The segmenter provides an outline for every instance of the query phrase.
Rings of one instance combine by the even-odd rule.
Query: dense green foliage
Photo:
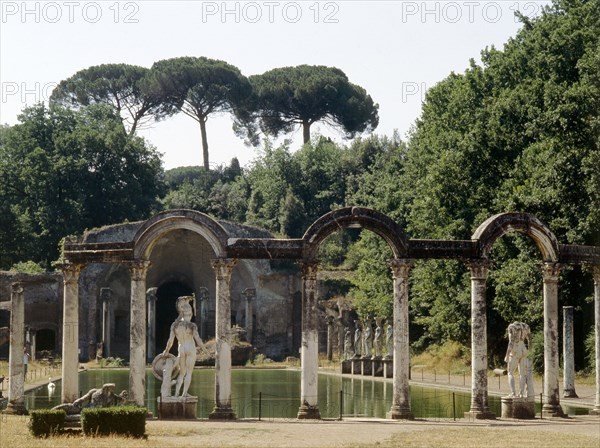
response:
[[[30,412],[30,419],[28,425],[29,430],[34,437],[48,437],[60,433],[64,428],[66,414],[64,410],[58,410],[42,409],[40,410],[34,410]]]
[[[252,86],[253,95],[247,103],[248,112],[246,117],[251,119],[251,123],[244,123],[252,135],[255,130],[251,124],[254,119],[258,120],[259,127],[265,134],[276,136],[280,133],[289,133],[298,126],[302,127],[304,145],[310,141],[310,126],[316,122],[323,121],[344,131],[347,137],[352,138],[358,133],[374,131],[378,124],[378,106],[361,86],[350,83],[343,71],[335,67],[301,65],[294,67],[285,67],[272,69],[260,75],[251,76],[249,80]]]
[[[148,412],[147,408],[130,406],[119,406],[121,407],[97,408],[87,408],[82,410],[81,417],[81,424],[83,433],[87,435],[96,436],[105,436],[113,434],[140,438],[145,436],[145,423]]]
[[[128,136],[119,118],[109,106],[95,105],[75,111],[53,104],[50,108],[39,105],[24,109],[19,118],[20,124],[3,130],[0,142],[0,206],[2,210],[0,221],[0,266],[6,269],[17,262],[30,260],[40,263],[47,269],[58,256],[58,244],[63,236],[81,232],[85,229],[122,221],[146,218],[157,208],[157,198],[163,193],[161,161],[156,151],[139,138]]]

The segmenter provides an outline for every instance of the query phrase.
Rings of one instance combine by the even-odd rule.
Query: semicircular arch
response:
[[[228,236],[224,228],[216,221],[207,215],[203,213],[192,210],[169,210],[158,214],[146,221],[136,233],[133,240],[134,244],[134,259],[147,259],[157,241],[165,234],[174,230],[185,229],[196,233],[205,238],[213,250],[216,258],[225,257]]]
[[[510,232],[519,232],[528,235],[535,243],[541,253],[543,260],[549,262],[558,262],[559,258],[559,245],[555,236],[548,226],[531,214],[525,213],[500,213],[489,218],[480,225],[472,236],[472,239],[478,241],[477,248],[479,258],[488,258],[492,247],[495,241],[502,236]]]
[[[395,258],[402,258],[406,256],[408,252],[408,245],[407,238],[403,230],[400,226],[387,216],[372,209],[361,207],[345,207],[328,213],[322,216],[318,219],[308,228],[303,237],[304,245],[304,259],[315,259],[319,247],[323,240],[336,231],[347,228],[360,227],[372,231],[380,236],[387,242],[391,249]]]

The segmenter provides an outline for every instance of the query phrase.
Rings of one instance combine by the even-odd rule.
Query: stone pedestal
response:
[[[361,375],[362,373],[362,364],[360,359],[354,359],[351,361],[352,371],[351,373],[357,375]]]
[[[535,419],[535,410],[533,398],[507,397],[501,397],[501,418],[526,419]]]
[[[167,397],[163,398],[159,397],[157,399],[158,419],[197,419],[197,408],[198,398],[194,396],[188,396],[186,397]]]
[[[381,362],[383,362],[384,368],[384,377],[387,378],[393,378],[393,360],[391,359],[385,359]]]
[[[495,413],[488,410],[486,411],[470,411],[464,412],[464,418],[470,420],[492,420],[496,419],[496,415]]]
[[[372,374],[372,360],[369,358],[364,358],[361,360],[362,370],[362,375],[366,375],[368,376]]]
[[[383,377],[384,375],[384,370],[383,361],[380,359],[376,359],[372,361],[372,375],[375,377]]]
[[[350,360],[346,360],[341,362],[341,373],[344,374],[348,374],[352,373],[352,361]]]

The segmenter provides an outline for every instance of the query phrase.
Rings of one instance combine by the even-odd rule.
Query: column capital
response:
[[[62,271],[64,282],[67,283],[73,283],[78,281],[81,270],[85,265],[81,264],[66,262],[67,263],[62,263],[55,265]]]
[[[110,302],[112,295],[112,289],[108,287],[104,287],[100,288],[100,298],[102,302]]]
[[[316,278],[318,271],[319,264],[319,260],[315,259],[303,259],[298,261],[298,264],[302,271],[302,276],[307,279],[317,280]]]
[[[559,274],[560,274],[560,270],[562,266],[560,263],[554,262],[544,262],[542,266],[543,282],[558,282]]]
[[[151,263],[147,260],[135,260],[128,263],[128,267],[131,277],[131,281],[140,281],[144,279],[148,269]]]
[[[399,259],[395,258],[388,261],[388,265],[392,272],[394,278],[407,278],[409,274],[410,270],[414,265],[414,261],[411,259]]]
[[[211,265],[215,272],[218,279],[222,280],[230,277],[233,270],[238,260],[234,258],[218,258],[211,260]]]
[[[146,300],[149,302],[156,301],[157,299],[157,292],[158,288],[156,287],[150,287],[152,288],[148,288],[146,292]]]
[[[493,265],[492,261],[486,258],[482,258],[480,259],[470,259],[465,262],[466,266],[470,269],[471,275],[472,280],[479,279],[486,280],[489,270]]]
[[[15,283],[11,283],[11,294],[22,294],[24,290],[23,283],[21,282],[13,282]]]
[[[251,301],[252,299],[256,297],[256,289],[254,288],[247,288],[242,291],[241,295],[246,298],[247,301]]]
[[[590,269],[592,273],[594,281],[595,284],[600,285],[600,265],[591,265]]]

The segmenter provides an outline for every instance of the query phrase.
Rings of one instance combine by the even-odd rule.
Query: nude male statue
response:
[[[178,359],[179,373],[176,384],[175,396],[178,396],[183,384],[182,396],[189,396],[188,391],[191,381],[193,370],[196,360],[196,348],[197,346],[206,351],[205,347],[198,333],[197,325],[191,321],[193,314],[192,306],[189,303],[195,299],[191,296],[183,296],[178,298],[176,305],[179,315],[170,327],[170,336],[162,355],[167,357],[176,337],[178,344]]]
[[[527,385],[527,397],[533,397],[533,385],[531,379],[531,361],[527,358],[528,352],[528,347],[530,344],[531,334],[529,326],[525,323],[521,322],[514,322],[508,326],[508,330],[509,342],[506,355],[504,360],[508,365],[507,369],[509,385],[511,390],[509,397],[513,397],[517,396],[521,397],[525,397],[525,388]],[[514,372],[518,369],[519,373],[519,393],[517,394],[515,383]]]

